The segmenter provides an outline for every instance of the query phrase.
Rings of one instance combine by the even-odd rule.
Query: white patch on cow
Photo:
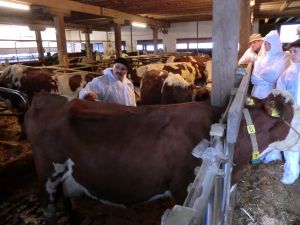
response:
[[[191,63],[187,62],[189,63],[184,63],[180,62],[182,63],[176,63],[179,64],[183,65],[185,69],[183,70],[181,70],[181,75],[188,83],[193,84],[194,84],[194,83],[196,76],[196,70],[194,66]],[[193,71],[191,72],[190,73],[190,68]]]
[[[102,203],[118,207],[125,208],[126,208],[126,206],[122,204],[115,203],[108,201],[100,199],[90,193],[87,189],[74,179],[73,175],[73,169],[74,163],[70,158],[63,163],[62,164],[58,163],[53,163],[54,169],[54,171],[50,178],[47,180],[45,188],[49,195],[49,199],[52,203],[54,200],[54,195],[57,191],[57,186],[62,182],[64,195],[67,197],[76,197],[80,196],[84,194],[95,200],[96,200]],[[64,173],[60,176],[58,176],[58,174],[62,174],[60,173]]]
[[[24,72],[28,67],[28,66],[17,64],[13,65],[12,65],[6,68],[3,73],[3,77],[7,77],[6,78],[10,77],[12,81],[12,83],[7,84],[9,88],[13,88],[12,87],[13,84],[16,88],[20,88],[21,87],[21,83],[20,82],[21,78],[25,76]]]
[[[160,76],[164,75],[164,71],[160,71],[159,76]]]
[[[69,99],[77,98],[81,89],[83,88],[86,83],[85,78],[86,74],[88,74],[88,72],[82,72],[64,73],[59,73],[55,72],[55,76],[58,82],[57,81],[58,89],[58,93],[61,95],[68,96]],[[78,76],[78,74],[81,78],[80,86],[76,89],[77,90],[72,91],[70,86],[69,83],[70,78],[74,76]]]
[[[164,192],[164,193],[156,195],[150,198],[148,201],[152,201],[167,197],[170,198],[172,197],[172,195],[170,191],[171,190],[168,190]]]
[[[147,71],[156,70],[162,70],[162,68],[163,68],[165,64],[161,63],[153,63],[155,64],[150,64],[138,67],[136,70],[136,73],[138,77],[143,77],[143,76]]]
[[[197,63],[197,60],[192,56],[188,56],[188,57],[191,62],[193,62]]]
[[[171,56],[167,59],[166,63],[173,63],[176,57],[175,56]]]
[[[57,186],[59,185],[60,181],[60,179],[59,178],[55,180],[51,181],[51,180],[49,177],[46,183],[45,188],[49,195],[49,199],[51,203],[52,202],[54,201],[54,196],[53,196],[57,191]]]
[[[207,77],[206,84],[207,82],[206,87],[211,93],[212,87],[212,61],[210,60],[208,61],[206,61],[205,64],[205,70],[207,74]]]
[[[167,77],[163,83],[161,91],[162,94],[165,85],[177,87],[186,88],[190,85],[187,81],[185,81],[183,77],[182,77],[178,74],[169,73],[168,77]]]
[[[275,97],[279,95],[283,96],[285,99],[285,103],[291,102],[290,103],[294,104],[294,101],[292,96],[288,91],[279,89],[273,89],[272,92],[273,96],[275,96]]]

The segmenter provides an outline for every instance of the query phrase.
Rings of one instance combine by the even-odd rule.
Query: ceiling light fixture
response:
[[[4,7],[16,9],[23,10],[30,10],[30,6],[27,4],[20,2],[14,1],[0,0],[0,7]]]
[[[132,26],[144,28],[146,28],[147,25],[144,23],[132,22]]]

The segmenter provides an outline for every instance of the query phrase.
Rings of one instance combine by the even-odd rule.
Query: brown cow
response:
[[[49,92],[67,96],[71,98],[77,97],[80,90],[84,87],[87,82],[91,81],[95,76],[85,71],[70,73],[72,74],[58,72],[53,69],[43,68],[36,68],[17,64],[7,67],[0,78],[1,87],[5,87],[18,90],[27,94],[30,101],[34,94],[43,90]]]
[[[37,174],[47,198],[46,205],[48,222],[54,222],[55,203],[58,185],[62,184],[65,195],[74,196],[84,193],[95,198],[121,204],[130,204],[146,200],[157,194],[170,190],[177,201],[181,204],[187,194],[186,187],[194,179],[193,170],[201,162],[192,156],[191,151],[203,138],[208,138],[211,123],[217,122],[223,110],[211,106],[206,102],[194,102],[179,104],[132,107],[108,103],[86,101],[75,99],[68,102],[65,97],[49,94],[41,94],[34,97],[31,107],[26,113],[25,122],[28,138],[32,146]],[[259,149],[263,149],[271,142],[284,139],[289,129],[281,119],[291,121],[293,114],[293,108],[290,102],[285,103],[285,98],[280,95],[275,97],[271,95],[267,100],[261,101],[255,106],[249,108],[256,131]],[[244,131],[246,124],[242,121],[242,128],[236,148],[234,173],[240,172],[242,165],[246,165],[251,155],[250,138]],[[282,118],[272,118],[264,110],[265,104],[269,105],[270,101],[277,106]]]
[[[140,104],[144,105],[165,104],[188,102],[195,100],[200,102],[209,98],[209,92],[206,88],[202,87],[198,87],[191,84],[184,80],[182,76],[164,71],[152,70],[146,72],[143,76],[141,82],[140,93],[141,91],[140,100]]]
[[[210,55],[202,54],[204,55],[190,56],[170,56],[167,62],[171,63],[172,62],[184,62],[191,63],[193,67],[195,67],[199,74],[198,75],[196,78],[196,84],[203,85],[205,84],[207,79],[209,76],[206,63],[212,59],[208,56]]]

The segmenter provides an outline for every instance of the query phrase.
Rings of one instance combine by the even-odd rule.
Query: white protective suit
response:
[[[249,47],[240,59],[238,63],[238,65],[247,64],[248,64],[248,60],[249,58],[251,62],[253,62],[257,60],[258,56],[258,54],[254,51],[253,51],[251,47]]]
[[[289,53],[282,50],[282,44],[279,36],[276,30],[270,32],[265,36],[264,40],[270,43],[271,47],[270,51],[264,51],[265,53],[258,57],[254,64],[254,68],[252,73],[251,80],[252,84],[254,85],[252,91],[251,95],[260,99],[266,98],[270,94],[272,89],[275,88],[278,77],[285,71],[290,64],[291,61]],[[263,45],[262,48],[266,48]]]
[[[115,103],[130,106],[136,106],[134,87],[131,81],[125,77],[122,81],[118,80],[112,73],[112,68],[108,68],[103,71],[103,76],[97,77],[90,82],[80,91],[79,96],[80,99],[84,99],[85,94],[92,92],[96,93],[97,99],[99,101]]]
[[[290,129],[288,136],[285,140],[276,142],[269,145],[265,151],[270,151],[264,158],[263,162],[268,163],[274,160],[281,160],[281,155],[280,151],[284,151],[285,164],[284,165],[284,173],[280,181],[285,184],[292,184],[299,176],[300,169],[299,165],[300,155],[300,139],[299,134]],[[289,92],[292,96],[294,101],[294,107],[296,108],[293,120],[290,125],[300,133],[300,77],[300,63],[292,63],[284,73],[280,77],[277,82],[277,89],[285,90]]]

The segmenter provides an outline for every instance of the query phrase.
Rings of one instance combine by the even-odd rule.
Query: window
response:
[[[138,40],[137,43],[137,50],[145,50],[150,53],[153,53],[154,51],[154,45],[153,40]],[[164,46],[162,42],[162,39],[159,39],[158,42],[157,49],[164,49]]]
[[[103,53],[104,51],[103,43],[93,43],[93,51],[96,51],[100,53]]]
[[[211,55],[212,51],[213,44],[212,43],[212,38],[198,38],[198,41],[197,38],[184,38],[182,39],[177,39],[176,42],[176,50],[180,52],[197,53],[202,53]]]
[[[176,49],[187,49],[188,44],[186,43],[180,43],[176,44]]]
[[[147,51],[154,51],[154,45],[147,45],[146,48]]]
[[[290,25],[281,25],[280,30],[280,38],[282,43],[290,43],[297,40],[298,38],[297,31],[297,27],[300,26],[300,24],[294,24]]]
[[[137,47],[137,50],[143,50],[143,45],[137,45],[136,49]]]

